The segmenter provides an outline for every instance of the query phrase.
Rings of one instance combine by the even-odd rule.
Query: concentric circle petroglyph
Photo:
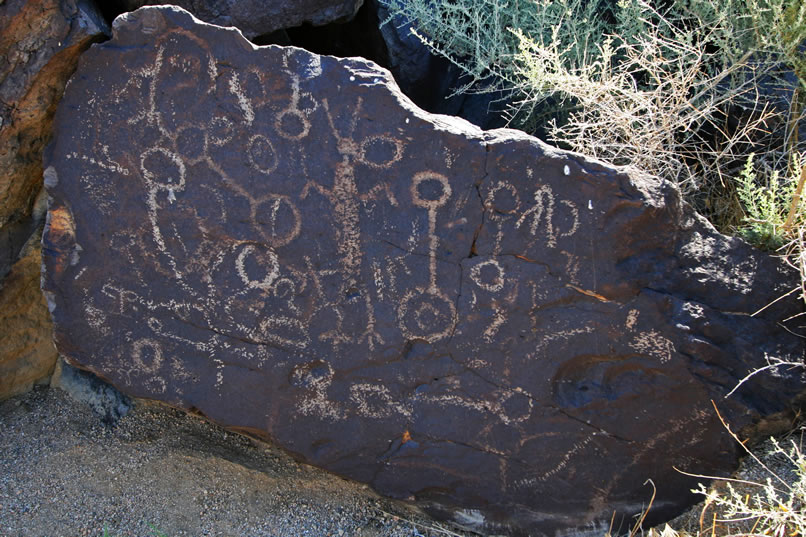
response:
[[[404,295],[398,308],[399,325],[404,336],[409,340],[421,339],[433,343],[446,338],[451,334],[456,324],[456,308],[452,300],[438,289],[416,289],[408,292]]]

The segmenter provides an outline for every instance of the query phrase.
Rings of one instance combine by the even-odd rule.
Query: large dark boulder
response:
[[[57,355],[52,343],[52,325],[39,287],[41,250],[40,243],[46,204],[42,182],[42,152],[50,139],[53,116],[67,81],[76,68],[80,54],[95,41],[105,38],[109,31],[108,26],[90,2],[79,0],[0,0],[0,324],[3,328],[0,340],[0,399],[25,391],[36,381],[48,376],[54,367]]]
[[[296,0],[292,2],[280,0],[173,0],[169,2],[158,0],[116,0],[124,10],[132,10],[144,6],[170,3],[186,9],[204,21],[223,26],[234,26],[240,29],[246,37],[252,38],[279,30],[295,27],[306,23],[318,26],[336,22],[343,22],[351,19],[362,5],[363,0]]]
[[[673,185],[551,148],[534,138],[509,130],[484,132],[461,120],[424,113],[401,94],[387,72],[364,60],[320,57],[296,48],[254,47],[235,31],[199,23],[179,8],[145,8],[116,19],[113,40],[87,51],[60,108],[44,177],[52,200],[44,242],[44,288],[55,320],[57,346],[70,363],[98,374],[130,395],[156,399],[199,412],[233,429],[272,440],[305,461],[369,484],[385,495],[415,501],[429,511],[489,534],[554,535],[581,528],[606,528],[612,516],[631,517],[650,499],[649,478],[658,488],[650,518],[670,517],[686,505],[692,480],[672,468],[720,475],[734,469],[738,449],[715,415],[712,399],[737,430],[788,407],[803,388],[800,370],[778,370],[775,375],[756,375],[727,400],[725,394],[767,357],[800,361],[804,343],[777,323],[799,311],[798,301],[781,300],[755,317],[751,315],[796,284],[780,261],[717,233],[684,203]]]

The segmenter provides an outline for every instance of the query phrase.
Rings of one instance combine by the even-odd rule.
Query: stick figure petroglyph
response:
[[[520,209],[520,200],[517,189],[510,183],[505,181],[499,181],[488,193],[485,202],[488,218],[497,226],[497,231],[493,249],[493,255],[497,255],[501,253],[502,242],[504,237],[504,222],[515,215]]]
[[[174,153],[162,147],[153,147],[146,150],[140,157],[140,169],[142,177],[148,188],[147,198],[148,216],[154,240],[158,248],[166,257],[177,280],[182,280],[183,275],[179,270],[175,259],[166,244],[161,227],[158,220],[158,195],[164,193],[166,198],[169,203],[176,201],[176,193],[181,192],[185,189],[185,180],[186,168],[182,159]]]
[[[496,258],[490,258],[473,266],[470,271],[470,278],[479,288],[490,293],[496,294],[503,290],[506,283],[505,271]],[[503,306],[501,299],[495,298],[490,302],[493,313],[493,319],[491,324],[484,330],[483,335],[484,339],[490,344],[500,328],[506,321],[506,310]],[[505,300],[512,303],[517,295],[517,288],[516,287]]]
[[[183,30],[174,30],[167,33],[158,40],[156,57],[152,65],[130,72],[130,79],[115,95],[117,99],[122,100],[126,91],[130,89],[137,95],[135,87],[139,84],[147,84],[147,102],[142,112],[129,119],[129,124],[136,124],[145,119],[146,123],[157,128],[161,134],[168,136],[174,129],[172,124],[176,109],[199,105],[205,96],[213,92],[215,88],[214,82],[219,74],[217,65],[205,42],[191,33]]]
[[[288,73],[292,80],[292,90],[291,101],[287,107],[277,114],[274,125],[277,133],[282,137],[288,140],[297,141],[307,136],[311,127],[311,123],[308,118],[319,106],[310,93],[300,91],[300,79],[298,75],[294,74],[289,71]]]
[[[322,100],[322,104],[331,130],[337,142],[337,149],[343,160],[337,164],[332,187],[328,189],[314,181],[309,181],[302,190],[301,198],[305,199],[314,190],[326,198],[333,208],[334,221],[338,223],[337,240],[342,277],[340,297],[363,297],[367,314],[366,330],[358,339],[359,343],[366,342],[371,350],[375,345],[384,343],[382,336],[375,331],[374,309],[368,289],[362,281],[360,272],[363,258],[361,247],[360,226],[361,201],[385,199],[394,207],[398,203],[388,184],[378,183],[366,193],[359,192],[355,176],[355,165],[362,164],[375,168],[387,168],[399,160],[403,153],[403,143],[385,135],[369,136],[360,141],[354,140],[363,101],[359,98],[354,108],[345,135],[337,127],[327,99]],[[320,336],[337,344],[351,341],[341,330],[342,314],[339,310],[339,304],[332,304],[338,320],[336,328]]]
[[[291,80],[291,96],[287,107],[276,114],[274,122],[275,130],[279,136],[291,141],[298,141],[304,138],[309,134],[311,126],[310,116],[317,110],[319,105],[311,93],[301,91],[301,78],[311,79],[319,76],[322,72],[320,59],[312,55],[296,53],[289,50],[283,56],[284,71]],[[294,66],[288,65],[293,59],[298,64]]]

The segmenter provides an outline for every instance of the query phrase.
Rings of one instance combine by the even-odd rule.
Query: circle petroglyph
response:
[[[282,278],[276,282],[273,291],[274,296],[280,298],[292,298],[295,292],[296,287],[292,280],[286,278]]]
[[[272,285],[279,276],[279,261],[277,255],[272,249],[260,244],[245,244],[236,260],[236,270],[241,280],[247,287],[251,288],[267,290],[271,289]],[[262,278],[256,278],[249,274],[257,272],[264,274]]]
[[[497,292],[503,289],[505,281],[505,272],[496,259],[489,259],[478,264],[472,267],[470,273],[472,280],[480,287],[485,290],[492,292]]]
[[[441,340],[450,335],[456,323],[456,309],[454,303],[438,289],[416,289],[405,294],[398,308],[399,325],[404,336],[408,339],[423,339],[431,343]]]
[[[223,116],[215,116],[210,122],[207,136],[209,140],[209,142],[216,146],[221,146],[231,141],[234,135],[235,128],[233,122],[229,119]]]
[[[249,161],[255,169],[265,174],[270,174],[278,166],[278,158],[273,146],[269,140],[264,135],[254,135],[249,141],[247,148],[247,153]]]
[[[279,135],[289,140],[296,141],[300,140],[308,135],[311,125],[303,112],[294,108],[289,108],[279,113],[275,122],[275,127]]]
[[[370,136],[362,141],[359,149],[358,160],[363,163],[371,167],[378,168],[387,168],[402,158],[404,146],[402,142],[386,136]]]
[[[496,184],[488,193],[485,206],[490,212],[491,219],[500,219],[505,217],[514,215],[519,211],[521,202],[517,190],[512,184],[503,181]]]
[[[145,338],[135,341],[132,347],[132,361],[140,373],[154,374],[160,369],[163,359],[162,347],[155,341]]]
[[[418,173],[414,176],[411,187],[411,194],[414,205],[420,207],[430,209],[436,209],[444,205],[450,197],[452,192],[449,182],[446,176],[433,172],[426,171]]]
[[[520,389],[502,391],[498,397],[498,403],[500,407],[500,413],[499,417],[507,424],[516,423],[522,423],[526,421],[531,417],[534,406],[532,398],[523,393]]]
[[[163,190],[180,191],[184,189],[186,169],[184,163],[180,157],[174,153],[164,148],[157,147],[146,150],[141,156],[140,165],[142,175],[146,182],[153,188]]]
[[[255,205],[253,218],[261,233],[269,244],[275,248],[283,246],[291,242],[299,235],[301,228],[301,218],[299,210],[293,202],[287,196],[272,194],[265,199],[261,200]]]

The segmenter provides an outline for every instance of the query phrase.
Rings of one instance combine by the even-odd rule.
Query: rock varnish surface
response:
[[[649,477],[659,488],[651,515],[660,518],[678,512],[692,483],[671,466],[711,475],[733,469],[737,450],[714,414],[712,398],[736,429],[786,407],[802,386],[798,371],[756,376],[728,400],[723,395],[766,357],[801,359],[802,341],[776,325],[798,303],[782,301],[755,317],[748,316],[789,289],[780,263],[716,232],[684,205],[670,184],[623,173],[509,130],[483,132],[464,122],[419,111],[399,92],[388,73],[365,61],[316,56],[296,48],[254,47],[235,31],[201,23],[177,8],[145,8],[116,19],[113,39],[86,52],[57,115],[56,138],[46,158],[46,182],[52,200],[44,243],[45,289],[55,322],[57,346],[70,362],[99,374],[130,395],[158,399],[203,413],[221,424],[275,441],[305,461],[369,484],[385,495],[415,500],[431,512],[490,534],[549,535],[608,525],[613,512],[633,516],[650,500]]]

